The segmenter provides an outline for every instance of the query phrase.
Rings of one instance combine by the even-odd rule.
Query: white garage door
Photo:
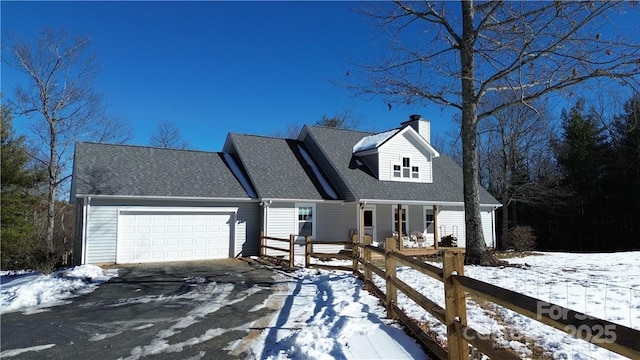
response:
[[[231,225],[235,218],[234,213],[230,213],[191,211],[166,211],[162,212],[138,211],[122,211],[119,216],[118,229],[117,256],[117,263],[128,263],[174,261],[199,260],[226,258],[230,257],[231,235]]]

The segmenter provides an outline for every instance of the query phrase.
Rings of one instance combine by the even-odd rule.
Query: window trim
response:
[[[392,179],[403,181],[417,181],[421,180],[420,167],[419,165],[413,165],[413,160],[412,156],[406,155],[400,155],[398,162],[391,162],[391,175]],[[405,167],[405,158],[407,161]]]
[[[427,217],[427,211],[430,211],[433,218],[434,219],[430,222],[434,225],[433,232],[426,232],[429,234],[434,234],[435,236],[435,221],[436,213],[433,208],[433,206],[423,206],[423,219],[422,217],[423,223],[424,231],[428,230],[426,215]]]
[[[405,214],[405,219],[404,224],[405,222],[405,227],[403,227],[403,232],[407,235],[403,235],[403,236],[407,236],[411,233],[408,231],[409,223],[409,206],[407,205],[402,204],[402,209],[404,210]],[[395,216],[398,206],[396,205],[392,205],[391,218],[391,231],[394,232],[396,231]]]
[[[315,240],[317,233],[316,231],[317,227],[317,211],[315,203],[295,203],[295,225],[296,237],[305,237],[299,234],[300,225],[300,221],[301,222],[299,218],[300,214],[300,208],[311,208],[311,213],[312,217],[311,222],[311,238]]]

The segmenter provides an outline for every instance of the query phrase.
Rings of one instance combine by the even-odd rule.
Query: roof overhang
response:
[[[395,205],[399,204],[406,205],[419,205],[428,206],[432,205],[451,206],[464,206],[464,202],[457,202],[435,201],[407,200],[401,200],[379,199],[360,199],[356,202],[363,204],[380,204]],[[495,209],[502,205],[496,204],[480,204],[481,207],[491,207]]]
[[[262,198],[261,201],[272,202],[295,202],[318,203],[331,203],[342,204],[347,203],[343,200],[321,199],[305,199],[283,198]]]
[[[260,199],[248,198],[218,197],[195,197],[173,196],[146,196],[124,195],[114,195],[92,194],[79,194],[74,197],[79,198],[106,199],[123,200],[168,200],[191,201],[206,201],[221,202],[225,201],[242,202],[260,202]]]
[[[352,152],[356,156],[365,156],[374,154],[378,154],[379,149],[389,142],[392,139],[396,137],[401,136],[407,133],[412,137],[429,153],[434,157],[439,157],[440,155],[438,151],[432,146],[414,129],[410,126],[406,126],[399,130],[392,130],[378,134],[369,136],[371,138],[377,136],[381,136],[380,142],[373,147],[366,147],[360,151]],[[390,134],[387,136],[382,136],[381,135]]]
[[[427,150],[432,156],[436,157],[440,156],[439,152],[433,148],[427,140],[423,137],[412,127],[407,125],[390,138],[403,135],[403,134],[407,133],[411,136]],[[384,144],[380,145],[383,146]]]

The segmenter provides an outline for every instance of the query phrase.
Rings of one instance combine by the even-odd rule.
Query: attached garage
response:
[[[237,208],[186,208],[173,210],[161,209],[148,209],[120,210],[118,215],[117,248],[116,263],[133,263],[219,259],[233,257],[234,225],[236,221]]]

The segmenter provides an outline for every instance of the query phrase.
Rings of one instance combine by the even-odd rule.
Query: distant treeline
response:
[[[512,177],[515,189],[520,184],[535,182],[538,193],[512,191],[508,206],[498,210],[498,229],[502,228],[502,212],[508,210],[508,228],[518,225],[527,225],[532,227],[537,238],[537,250],[589,251],[606,251],[640,249],[640,94],[636,93],[625,102],[619,113],[607,116],[583,99],[578,100],[561,114],[561,129],[556,133],[548,133],[547,152],[535,153],[534,157],[547,157],[545,169],[518,165],[517,176]],[[498,186],[491,186],[492,182],[481,179],[498,200],[503,198]],[[520,164],[541,164],[523,156]],[[530,201],[527,196],[543,197],[544,201]]]

